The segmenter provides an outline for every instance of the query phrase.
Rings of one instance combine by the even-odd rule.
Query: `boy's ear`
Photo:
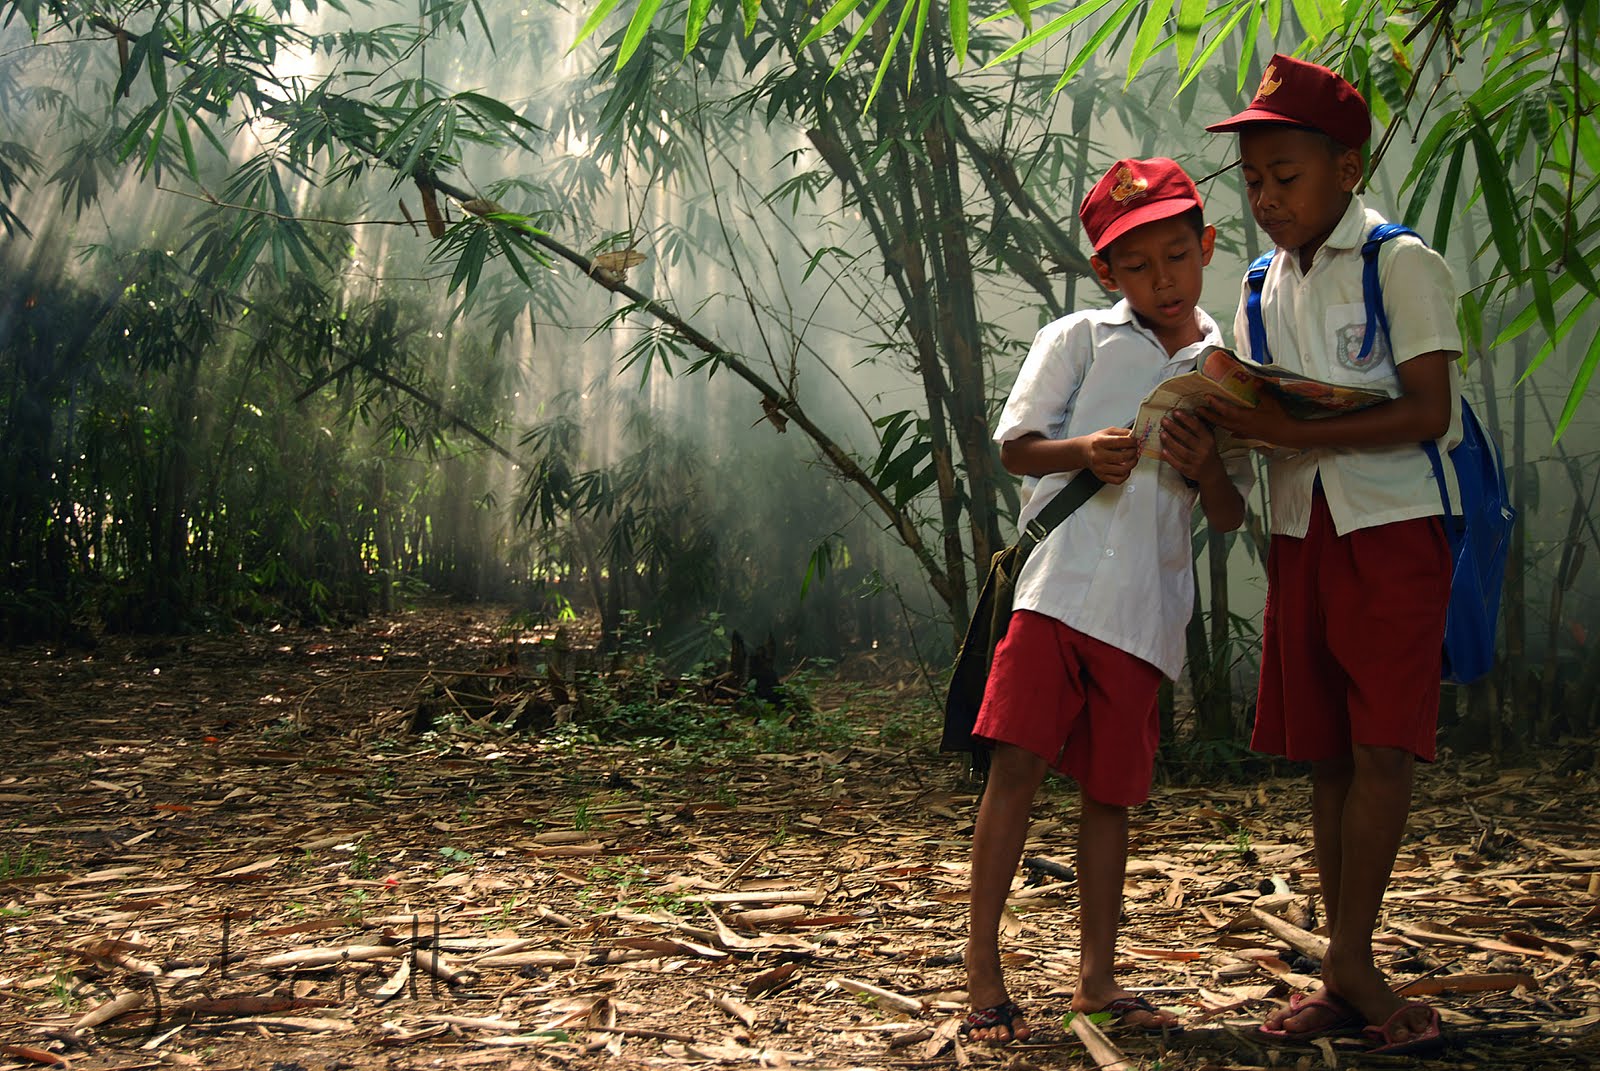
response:
[[[1200,243],[1202,251],[1202,266],[1208,266],[1212,259],[1214,252],[1216,231],[1214,226],[1206,225],[1200,236]]]
[[[1353,193],[1359,186],[1364,175],[1365,165],[1361,150],[1347,147],[1335,160],[1341,189],[1346,193]]]
[[[1110,264],[1097,254],[1091,256],[1090,262],[1095,271],[1099,281],[1104,289],[1114,293],[1120,289],[1112,273]]]

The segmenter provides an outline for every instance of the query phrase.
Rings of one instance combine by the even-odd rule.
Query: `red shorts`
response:
[[[1163,674],[1149,663],[1042,614],[1020,609],[1012,615],[1006,634],[998,646],[973,735],[1014,745],[1041,757],[1055,769],[1076,779],[1089,799],[1113,806],[1132,806],[1148,798],[1154,756],[1159,739],[1157,696]]]
[[[1271,536],[1261,672],[1252,749],[1310,762],[1347,755],[1355,744],[1403,749],[1428,762],[1434,759],[1442,661],[1441,652],[1452,569],[1446,538],[1438,517],[1402,521],[1337,535],[1324,497],[1318,487],[1306,537]]]

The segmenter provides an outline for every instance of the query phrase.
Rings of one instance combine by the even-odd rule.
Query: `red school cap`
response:
[[[1175,161],[1164,157],[1144,160],[1126,159],[1117,161],[1086,195],[1078,214],[1093,249],[1100,251],[1133,228],[1203,207],[1196,185]]]
[[[1233,131],[1254,123],[1281,123],[1316,129],[1348,148],[1359,149],[1369,140],[1371,132],[1370,112],[1364,99],[1354,86],[1329,68],[1276,53],[1265,71],[1255,96],[1245,110],[1225,120],[1205,127],[1209,132]]]

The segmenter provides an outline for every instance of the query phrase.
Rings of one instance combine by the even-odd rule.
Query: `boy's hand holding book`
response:
[[[1214,430],[1198,414],[1175,408],[1164,417],[1161,424],[1162,457],[1188,480],[1195,484],[1201,484],[1218,477],[1226,478]]]
[[[1255,405],[1248,406],[1226,397],[1212,396],[1203,400],[1196,410],[1200,417],[1216,428],[1220,428],[1237,438],[1289,449],[1297,449],[1296,433],[1301,421],[1291,416],[1272,391],[1261,391]]]
[[[1087,467],[1106,484],[1118,485],[1126,481],[1138,459],[1139,448],[1131,430],[1125,427],[1110,427],[1083,437],[1087,460]]]
[[[1134,424],[1134,436],[1143,455],[1162,458],[1171,453],[1165,440],[1166,420],[1175,413],[1193,413],[1212,427],[1220,455],[1228,457],[1253,448],[1296,448],[1301,433],[1300,421],[1354,411],[1390,399],[1383,391],[1318,381],[1274,366],[1243,361],[1231,352],[1218,347],[1207,347],[1198,358],[1196,370],[1161,382],[1143,401]]]

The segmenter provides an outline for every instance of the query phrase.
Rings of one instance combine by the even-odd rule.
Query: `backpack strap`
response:
[[[1249,290],[1246,301],[1247,320],[1249,332],[1249,355],[1257,364],[1273,364],[1268,346],[1261,304],[1264,281],[1276,250],[1271,250],[1261,255],[1250,264],[1246,277]]]
[[[1378,266],[1379,251],[1384,243],[1394,238],[1406,235],[1421,238],[1414,230],[1402,224],[1387,222],[1373,226],[1362,246],[1363,266],[1363,292],[1368,318],[1367,326],[1359,359],[1363,359],[1369,354],[1378,330],[1387,339],[1389,335],[1389,325],[1383,302]],[[1430,463],[1441,498],[1446,522],[1455,517],[1440,451],[1435,441],[1427,440],[1420,444]],[[1470,409],[1463,398],[1462,403],[1464,417]]]
[[[1361,365],[1369,355],[1379,330],[1387,340],[1389,334],[1389,325],[1383,303],[1378,266],[1379,251],[1385,242],[1404,235],[1419,237],[1414,230],[1402,224],[1387,222],[1373,226],[1362,247],[1363,267],[1363,293],[1368,319],[1361,349],[1356,362]]]

